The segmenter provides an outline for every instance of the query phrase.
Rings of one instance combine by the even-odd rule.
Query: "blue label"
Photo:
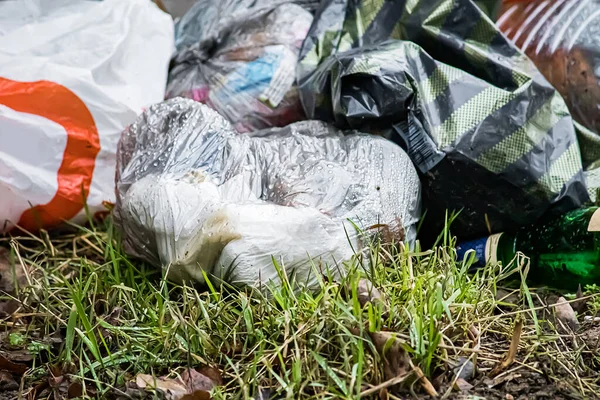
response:
[[[244,63],[241,67],[237,69],[228,75],[228,79],[225,85],[224,91],[226,95],[236,94],[243,92],[251,92],[259,93],[265,90],[269,85],[279,66],[282,56],[280,53],[268,52],[261,57],[251,62]]]
[[[486,246],[488,238],[483,238],[475,240],[464,242],[459,244],[456,249],[457,253],[457,257],[459,261],[463,261],[468,250],[473,250],[475,253],[478,265],[485,266],[486,262],[486,258],[485,254]]]

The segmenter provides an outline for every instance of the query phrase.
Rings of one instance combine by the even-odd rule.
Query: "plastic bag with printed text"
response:
[[[173,50],[173,26],[171,18],[148,0],[122,0],[89,1],[65,0],[42,1],[0,1],[0,144],[0,232],[11,229],[17,224],[25,229],[52,228],[67,220],[80,220],[85,217],[84,208],[86,201],[92,213],[104,210],[103,202],[114,202],[114,177],[117,141],[123,129],[134,120],[144,107],[163,99],[169,60]],[[147,50],[147,41],[152,42],[152,51]]]
[[[420,185],[416,171],[408,157],[399,146],[387,140],[368,134],[340,131],[319,121],[301,121],[285,127],[243,134],[236,133],[231,124],[209,107],[188,99],[176,98],[150,107],[123,135],[119,145],[117,175],[115,221],[123,234],[125,248],[129,253],[167,269],[171,279],[204,281],[204,272],[233,284],[261,285],[281,279],[275,265],[280,265],[294,283],[313,288],[319,281],[319,272],[336,277],[344,274],[344,263],[355,255],[367,253],[372,235],[378,235],[384,244],[403,242],[409,245],[414,243],[420,211]],[[365,266],[370,261],[368,256],[362,258]]]
[[[324,0],[301,50],[298,75],[302,101],[308,117],[334,122],[339,128],[351,128],[384,135],[404,147],[420,172],[426,217],[419,235],[429,245],[443,229],[446,211],[462,211],[452,225],[452,233],[464,239],[512,229],[534,222],[546,214],[560,214],[577,207],[589,200],[583,172],[580,152],[571,117],[561,96],[543,77],[528,58],[509,42],[482,11],[470,0],[391,0],[378,2],[363,0]]]
[[[177,52],[173,60],[167,92],[167,98],[181,96],[207,104],[229,120],[239,132],[244,132],[276,126],[283,126],[305,118],[294,83],[298,52],[313,19],[312,14],[294,1],[275,0],[200,0],[188,11],[176,25],[176,40]],[[309,3],[301,0],[300,4]]]

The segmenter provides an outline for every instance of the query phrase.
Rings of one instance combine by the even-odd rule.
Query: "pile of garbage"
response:
[[[178,98],[151,107],[123,134],[118,151],[116,222],[122,227],[127,245],[137,256],[161,265],[169,265],[172,279],[204,281],[203,272],[232,283],[252,284],[279,279],[273,259],[292,271],[297,282],[311,286],[318,284],[318,273],[339,276],[344,267],[338,264],[368,246],[361,232],[367,234],[379,225],[387,226],[388,239],[414,242],[420,209],[419,180],[411,161],[398,145],[379,137],[355,132],[342,132],[320,121],[305,121],[278,128],[241,135],[218,113],[197,102]]]
[[[176,52],[169,75],[166,98],[185,97],[207,104],[231,121],[239,133],[284,125],[305,119],[294,82],[299,50],[313,20],[312,14],[293,2],[278,0],[200,0],[181,18],[176,27]]]
[[[149,1],[61,1],[48,5],[30,0],[31,7],[19,8],[14,0],[0,3],[0,121],[0,134],[14,135],[17,130],[49,140],[53,149],[24,151],[21,136],[0,152],[0,214],[6,232],[16,226],[32,230],[55,226],[64,220],[81,221],[84,200],[94,213],[105,203],[115,203],[114,215],[128,253],[164,268],[172,279],[203,281],[209,275],[234,284],[261,285],[288,276],[301,285],[314,286],[320,273],[340,277],[353,259],[367,266],[369,247],[375,238],[389,244],[432,245],[444,226],[448,212],[459,212],[450,229],[463,242],[458,249],[459,257],[477,257],[480,263],[502,261],[506,265],[519,250],[528,252],[537,266],[553,276],[552,282],[600,282],[599,258],[594,239],[600,223],[591,202],[600,183],[600,139],[596,117],[599,101],[593,56],[600,47],[589,22],[574,24],[586,15],[597,15],[574,0],[540,1],[533,7],[520,1],[419,0],[413,1],[324,0],[319,3],[305,0],[198,0],[176,23]],[[545,13],[548,17],[527,28],[532,20],[527,13]],[[116,192],[106,178],[116,173]]]

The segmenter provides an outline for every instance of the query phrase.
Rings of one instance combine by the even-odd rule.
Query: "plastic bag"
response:
[[[495,21],[497,18],[500,12],[502,0],[472,0],[481,10],[486,15],[492,20]]]
[[[116,0],[94,1],[55,0],[49,1],[0,1],[0,164],[0,231],[8,230],[17,223],[25,229],[51,228],[66,220],[84,218],[84,201],[92,212],[104,210],[103,201],[114,202],[114,177],[117,141],[122,130],[136,118],[145,105],[163,100],[169,60],[173,50],[173,26],[171,18],[147,0]],[[152,44],[152,51],[146,50],[149,39]]]
[[[400,147],[387,140],[367,134],[351,133],[347,135],[319,121],[299,122],[285,127],[239,135],[225,119],[206,106],[187,99],[177,98],[152,106],[122,136],[118,152],[116,222],[123,234],[125,247],[129,253],[166,269],[172,279],[204,281],[203,271],[234,284],[254,285],[279,280],[274,260],[299,284],[311,286],[317,283],[317,273],[329,270],[334,277],[344,273],[343,262],[362,252],[369,241],[356,230],[364,230],[365,234],[381,234],[386,242],[403,240],[412,245],[416,235],[415,225],[420,217],[420,187],[417,174],[410,160]]]
[[[337,126],[384,134],[404,147],[421,173],[427,218],[421,232],[426,241],[434,239],[443,227],[447,210],[462,211],[452,226],[452,233],[464,238],[481,236],[491,231],[504,231],[533,222],[547,211],[560,213],[579,206],[588,199],[582,168],[580,153],[571,118],[562,98],[544,79],[529,60],[507,41],[488,18],[470,1],[452,0],[387,1],[375,8],[367,1],[327,0],[323,3],[304,43],[298,70],[303,105],[309,117],[335,122]]]
[[[499,27],[511,41],[531,58],[543,74],[563,96],[575,120],[596,132],[600,132],[600,90],[598,69],[600,65],[600,3],[595,1],[559,0],[552,2],[538,0],[528,1],[503,1],[502,13],[497,23]]]
[[[176,25],[176,44],[178,51],[174,58],[167,91],[167,98],[180,96],[190,98],[208,105],[232,122],[238,131],[245,132],[276,126],[283,126],[305,118],[294,83],[298,52],[313,19],[311,14],[300,6],[291,2],[267,0],[199,0]]]
[[[501,12],[497,25],[511,41],[531,58],[545,77],[562,95],[573,117],[578,123],[576,127],[590,194],[595,199],[596,191],[600,186],[600,91],[600,4],[596,1],[562,0],[551,2],[535,0],[525,1],[512,0],[503,2]]]

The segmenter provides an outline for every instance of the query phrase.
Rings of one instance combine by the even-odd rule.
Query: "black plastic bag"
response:
[[[589,200],[582,170],[581,157],[571,117],[562,98],[547,82],[528,59],[507,41],[474,3],[464,0],[371,1],[330,0],[323,3],[304,43],[298,70],[303,105],[308,117],[331,121],[343,128],[355,128],[385,135],[405,147],[421,174],[427,219],[422,228],[423,238],[430,239],[442,230],[446,211],[463,210],[452,227],[452,233],[464,238],[480,236],[490,231],[503,231],[534,222],[546,213],[563,213]]]

